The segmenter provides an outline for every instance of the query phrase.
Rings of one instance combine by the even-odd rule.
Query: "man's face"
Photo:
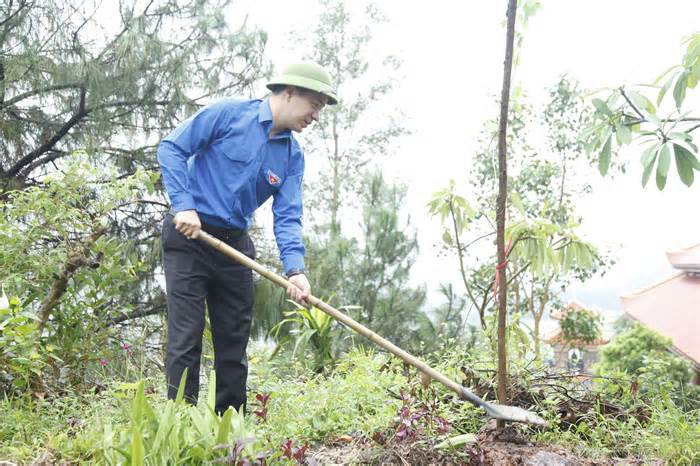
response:
[[[319,120],[319,115],[321,111],[326,105],[328,100],[327,96],[316,92],[308,91],[299,91],[294,89],[288,97],[287,104],[287,125],[292,131],[300,132],[313,122]]]

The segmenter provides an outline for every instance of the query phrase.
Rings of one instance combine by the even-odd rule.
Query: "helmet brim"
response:
[[[339,102],[337,96],[330,86],[322,82],[316,80],[294,75],[282,74],[271,79],[265,86],[272,91],[272,87],[276,85],[289,85],[317,92],[325,95],[328,99],[328,105],[335,105]]]

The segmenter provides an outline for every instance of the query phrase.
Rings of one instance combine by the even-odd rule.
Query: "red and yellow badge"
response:
[[[275,174],[275,173],[268,169],[267,171],[267,175],[268,181],[271,185],[275,185],[275,186],[279,185],[281,181],[280,177]]]

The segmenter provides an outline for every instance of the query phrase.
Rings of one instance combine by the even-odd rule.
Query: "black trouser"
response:
[[[246,349],[250,332],[254,294],[252,271],[198,240],[190,240],[176,230],[169,213],[164,220],[162,233],[163,261],[166,283],[168,319],[168,334],[166,366],[169,399],[175,398],[183,371],[187,368],[185,398],[194,405],[197,401],[199,388],[199,374],[203,332],[205,324],[205,303],[209,313],[215,357],[216,385],[216,412],[221,413],[232,405],[236,410],[245,405],[246,395],[247,364]],[[203,226],[204,230],[212,234],[249,257],[254,258],[255,250],[250,237],[244,232],[219,231]]]

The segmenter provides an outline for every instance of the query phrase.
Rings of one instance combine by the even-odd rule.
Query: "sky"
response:
[[[396,0],[376,2],[389,21],[374,31],[375,37],[368,60],[393,53],[403,61],[399,87],[387,100],[406,115],[403,122],[413,133],[396,144],[394,156],[381,163],[385,174],[408,185],[406,207],[418,232],[421,253],[411,273],[414,283],[427,283],[432,299],[440,281],[458,281],[456,261],[435,257],[441,231],[437,223],[429,218],[425,206],[432,193],[446,186],[449,178],[465,181],[484,121],[497,115],[493,97],[500,94],[505,46],[505,0],[408,2]],[[586,90],[650,82],[670,66],[680,62],[683,54],[682,38],[698,30],[700,0],[590,0],[585,2],[569,0],[543,0],[541,10],[531,19],[524,37],[520,63],[512,80],[523,88],[533,103],[544,102],[545,92],[564,72],[577,79]],[[578,212],[584,219],[581,237],[611,251],[616,263],[604,276],[571,286],[566,296],[602,310],[610,321],[619,311],[619,296],[644,287],[675,273],[666,260],[665,251],[700,243],[700,217],[697,213],[700,182],[687,189],[672,171],[666,189],[660,193],[651,182],[644,190],[641,186],[641,169],[634,149],[622,153],[632,161],[626,174],[603,178],[594,173],[592,194],[577,201]],[[236,2],[227,17],[235,24],[248,14],[248,24],[257,24],[269,34],[268,55],[276,65],[298,60],[300,52],[290,47],[290,30],[308,28],[319,8],[314,0],[283,2],[267,0],[244,0]],[[698,109],[698,92],[690,94],[693,109]],[[362,2],[347,2],[355,7]]]

